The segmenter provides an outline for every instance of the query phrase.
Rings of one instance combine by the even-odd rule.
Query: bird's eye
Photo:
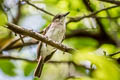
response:
[[[61,18],[61,15],[59,15],[58,18]]]

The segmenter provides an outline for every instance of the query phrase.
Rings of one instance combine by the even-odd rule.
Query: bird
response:
[[[59,14],[55,15],[50,25],[44,29],[42,34],[48,38],[56,42],[61,43],[62,43],[63,39],[64,41],[66,30],[66,16],[71,12],[67,12],[63,14]],[[45,63],[49,60],[50,60],[50,59],[54,53],[55,53],[57,49],[47,44],[40,41],[39,42],[37,50],[37,57],[38,63],[36,68],[34,72],[34,76],[40,78],[41,74],[42,74],[42,70]]]

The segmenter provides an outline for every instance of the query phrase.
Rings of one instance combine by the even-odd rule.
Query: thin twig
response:
[[[97,24],[99,25],[100,33],[103,38],[102,40],[105,39],[103,40],[108,39],[112,42],[114,42],[115,45],[116,43],[116,42],[113,38],[109,36],[104,27],[103,23],[101,22],[102,21],[97,18],[95,18]],[[90,12],[94,13],[94,9],[91,7],[89,2],[91,1],[89,0],[83,0],[84,3],[86,7]],[[106,10],[117,7],[119,6],[113,6],[111,7],[105,8],[99,11],[97,11],[97,13],[102,11]]]
[[[65,52],[70,52],[75,50],[73,49],[68,47],[60,43],[53,41],[52,40],[47,38],[47,37],[43,35],[38,33],[39,32],[34,32],[30,30],[28,30],[19,26],[12,23],[8,23],[7,25],[9,25],[6,27],[14,32],[18,33],[19,34],[28,36],[41,41],[46,43],[52,46]]]
[[[0,55],[0,59],[3,59],[8,60],[6,59],[11,60],[21,60],[33,63],[39,62],[36,60],[32,60],[18,57],[8,56],[4,55]],[[91,69],[86,66],[81,64],[77,64],[72,61],[50,61],[52,60],[48,61],[47,63],[60,64],[67,64],[72,63],[74,65],[86,68],[87,69]]]
[[[16,57],[8,56],[0,55],[0,59],[5,59],[12,60],[10,59],[15,60],[21,60],[29,62],[38,62],[35,60],[31,60],[23,58]]]
[[[101,17],[95,16],[91,16],[91,18],[95,18],[104,19],[109,19],[109,17]],[[110,17],[110,19],[116,19],[120,18],[120,16],[115,16],[117,17]],[[89,18],[89,17],[88,16],[88,18]]]
[[[24,45],[23,37],[24,39],[25,36],[22,37],[19,33],[19,36],[20,38],[15,39],[11,41],[6,45],[0,49],[0,53],[1,52],[6,49],[12,46],[17,42],[20,40],[21,40]],[[11,10],[10,8],[10,13],[13,19],[13,23],[16,24],[18,24],[21,14],[21,2],[19,0],[18,5],[18,11],[16,17],[14,17],[11,11]],[[16,32],[15,35],[17,36]]]
[[[55,16],[55,15],[43,9],[38,7],[27,0],[22,0],[24,1],[29,5],[30,5],[39,10],[49,15],[54,16]]]
[[[18,44],[7,48],[3,50],[10,50],[23,47],[27,46],[34,45],[38,44],[39,41],[35,40],[36,41],[30,41],[23,44],[21,43]]]
[[[96,16],[95,15],[102,11],[113,8],[117,7],[119,6],[113,6],[111,7],[105,8],[101,10],[94,12],[91,14],[86,16],[80,17],[75,17],[77,18],[72,17],[74,18],[69,17],[70,19],[67,23],[80,21],[82,19],[90,17],[94,17],[95,19]],[[39,10],[43,11],[43,12],[52,16],[56,16],[55,15],[43,9],[38,7],[35,5],[31,3],[27,0],[22,0],[24,1],[28,4],[34,7]],[[105,18],[103,17],[97,17],[99,18]]]
[[[23,41],[22,35],[19,34],[20,39],[23,45],[24,43],[25,45],[24,39]],[[18,50],[21,51],[23,47],[22,47]]]
[[[23,41],[22,35],[19,34],[20,39],[23,44],[24,44],[24,39]]]
[[[98,1],[106,2],[118,5],[120,5],[120,1],[110,0],[100,0]]]
[[[68,20],[67,24],[71,22],[77,22],[85,18],[93,17],[96,18],[96,14],[97,14],[103,11],[114,8],[118,7],[118,5],[116,6],[117,5],[113,6],[99,10],[95,12],[93,12],[90,14],[85,16],[79,17],[71,17],[69,21]],[[99,18],[99,17],[98,16],[98,18]]]
[[[119,50],[118,52],[116,52],[112,54],[111,54],[108,56],[113,56],[119,54],[120,52]]]
[[[20,40],[20,38],[15,38],[17,39],[14,39],[4,46],[0,49],[0,52],[2,52],[2,51],[7,49],[8,48],[12,47],[14,44]],[[21,37],[24,38],[26,36]]]

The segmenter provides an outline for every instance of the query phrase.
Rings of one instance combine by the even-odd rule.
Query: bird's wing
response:
[[[65,37],[65,35],[64,35],[62,40],[61,43],[64,41]]]
[[[40,40],[38,45],[37,52],[37,59],[39,59],[41,52],[42,44],[43,44]],[[48,30],[50,26],[50,25],[41,31],[42,33],[41,34],[45,35]]]
[[[45,35],[48,30],[49,29],[51,24],[49,26],[44,29],[43,28],[43,33],[41,34]]]
[[[37,51],[37,59],[39,59],[41,51],[42,46],[42,42],[40,41],[39,40]]]
[[[39,78],[41,75],[44,64],[44,61],[40,55],[40,58],[39,58],[37,66],[34,73],[34,76]]]
[[[54,49],[51,53],[50,55],[46,56],[45,60],[44,61],[44,62],[48,61],[57,50],[58,49]]]

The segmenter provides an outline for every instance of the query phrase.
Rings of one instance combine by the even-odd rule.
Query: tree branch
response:
[[[16,45],[9,47],[8,47],[3,50],[9,50],[19,48],[32,45],[38,44],[39,41],[36,40],[34,41],[25,42],[24,44],[20,43]]]
[[[100,12],[113,8],[117,7],[119,6],[110,6],[112,7],[105,8],[98,11],[94,12],[91,14],[86,16],[80,17],[74,17],[76,18],[72,17],[68,17],[71,19],[67,22],[67,24],[71,22],[76,22],[81,20],[82,19],[91,17],[95,18],[97,16],[94,16]],[[47,14],[52,16],[56,16],[55,15],[43,9],[38,7],[27,0],[22,0],[24,1],[29,5],[30,5],[39,10],[42,11]],[[100,18],[105,18],[103,17],[97,17]],[[117,16],[117,18],[118,18],[118,17]],[[114,18],[113,17],[113,19],[114,19]]]
[[[81,30],[75,30],[71,31],[71,34],[67,34],[65,38],[66,39],[68,39],[74,37],[89,37],[94,39],[98,41],[99,43],[99,45],[106,43],[107,43],[111,44],[116,45],[116,43],[110,39],[108,38],[106,38],[99,33],[89,31]]]
[[[104,26],[98,18],[95,18],[96,21],[99,26],[100,30],[100,33],[103,38],[104,39],[108,39],[112,42],[115,42],[113,43],[117,45],[116,41],[108,35],[109,34],[105,31]],[[86,7],[89,11],[94,12],[94,11],[91,7],[89,3],[89,0],[83,0],[84,3]],[[113,6],[116,7],[118,6]],[[110,9],[112,8],[107,8]],[[104,10],[106,10],[105,8]]]
[[[82,30],[75,30],[71,31],[71,34],[66,34],[65,39],[67,39],[75,37],[89,37],[94,39],[98,41],[100,46],[101,43],[102,44],[107,43],[111,44],[116,45],[115,43],[108,39],[105,39],[105,38],[101,36],[101,34],[93,32]],[[23,43],[25,44],[19,43],[15,44],[17,42],[21,39],[19,38],[17,39],[15,39],[10,42],[6,45],[1,48],[0,51],[7,50],[9,50],[19,48],[26,46],[33,45],[37,44],[39,42],[36,40],[34,40]],[[13,45],[14,43],[15,45]]]
[[[30,30],[28,30],[19,26],[16,25],[12,23],[8,23],[7,25],[9,25],[6,27],[14,32],[18,33],[19,34],[28,36],[38,40],[39,42],[39,40],[48,44],[52,46],[65,52],[70,52],[75,50],[64,45],[57,42],[53,41],[52,40],[47,38],[47,37],[43,35],[38,33],[39,32],[34,32]]]
[[[104,19],[110,19],[108,18],[112,19],[116,19],[120,18],[120,16],[112,17],[101,17],[95,16],[91,16],[91,18],[95,18]],[[89,17],[88,16],[88,18],[89,18]]]
[[[8,49],[9,48],[14,45],[14,44],[20,40],[20,38],[15,38],[17,39],[14,39],[7,44],[1,48],[0,49],[0,53],[4,50]],[[26,36],[21,37],[24,38]]]
[[[117,52],[116,52],[112,54],[111,54],[108,56],[112,56],[111,57],[120,53],[120,51],[119,51]]]
[[[100,0],[98,1],[106,2],[118,5],[120,6],[120,1],[110,0]]]
[[[29,5],[30,5],[39,10],[49,15],[54,16],[55,16],[55,15],[43,9],[38,7],[27,0],[21,0],[24,1]]]
[[[21,15],[21,9],[22,5],[20,0],[19,0],[18,4],[18,8],[16,17],[14,19],[14,15],[13,18],[13,23],[17,25],[20,19]],[[25,37],[21,37],[23,36],[19,34],[19,37],[22,43],[24,44],[24,40],[22,39]],[[16,32],[15,34],[17,35]],[[10,46],[9,44],[8,46]],[[17,42],[17,41],[16,40],[16,42]],[[14,44],[15,44],[15,43],[14,42]],[[12,43],[12,45],[13,45],[13,44]],[[7,46],[6,45],[6,47],[7,47]]]
[[[71,38],[71,37],[81,37],[82,36],[82,37],[90,37],[95,39],[100,42],[100,45],[101,43],[111,43],[116,45],[117,44],[112,41],[113,41],[106,38],[106,39],[104,39],[105,38],[100,35],[100,34],[94,34],[90,32],[87,32],[87,34],[86,34],[86,31],[79,31],[78,29],[75,33],[66,35],[66,38]],[[74,19],[76,23],[76,20],[78,20],[78,21],[85,18],[93,17],[93,18],[99,18],[99,19],[103,19],[108,17],[97,17],[97,16],[95,16],[97,13],[101,12],[101,11],[108,10],[108,9],[114,8],[119,6],[111,6],[111,7],[105,8],[100,10],[92,13],[86,16],[83,16],[83,17],[69,18],[73,20],[74,23]],[[37,44],[37,41],[34,42],[27,42],[26,44],[19,44],[20,45],[13,46],[8,48],[4,48],[0,50],[1,52],[2,50],[10,50],[10,49],[18,48],[23,46],[33,45],[33,44]],[[112,19],[115,19],[120,17],[116,17]],[[33,4],[34,6],[33,7],[34,7],[35,5]],[[26,1],[26,0],[25,0]],[[32,4],[32,3],[31,4]],[[37,7],[37,6],[36,6]],[[73,31],[74,32],[74,31]],[[103,39],[104,39],[104,40]],[[11,44],[11,43],[10,43]],[[7,46],[6,47],[7,47]]]
[[[37,62],[37,60],[31,60],[22,58],[9,56],[0,55],[0,59],[5,59],[12,60],[10,59],[15,60],[21,60],[29,62]]]
[[[103,11],[114,8],[118,7],[118,4],[117,6],[113,6],[99,10],[95,12],[93,12],[90,14],[85,16],[79,17],[70,17],[69,22],[68,20],[67,24],[71,22],[77,22],[85,18],[94,17],[92,18],[97,18],[96,15],[97,14]],[[99,17],[98,16],[98,18],[99,18]]]
[[[10,56],[0,55],[0,59],[4,59],[7,60],[5,59],[12,60],[22,60],[28,62],[35,63],[39,62],[37,60],[33,60],[22,58]],[[87,69],[91,69],[87,67],[86,66],[81,64],[77,64],[72,61],[48,61],[47,63],[60,64],[70,64],[70,63],[77,66],[83,67]]]

